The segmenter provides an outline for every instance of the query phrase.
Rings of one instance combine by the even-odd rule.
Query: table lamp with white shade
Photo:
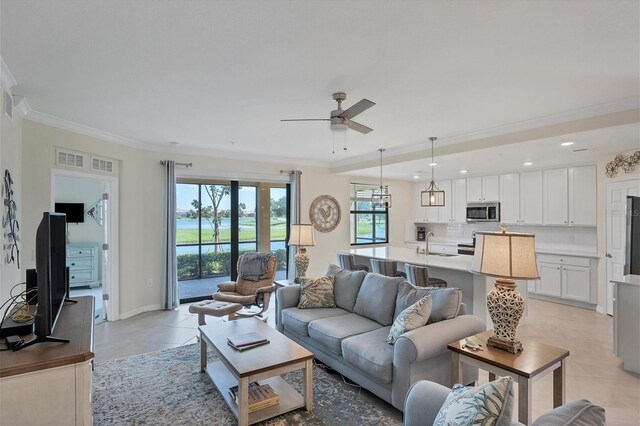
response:
[[[524,301],[521,295],[517,291],[514,279],[539,279],[535,253],[535,235],[531,234],[507,232],[504,225],[501,232],[476,232],[476,244],[473,263],[469,271],[499,278],[495,281],[495,288],[491,290],[487,296],[487,308],[494,326],[493,336],[488,339],[487,345],[506,350],[515,353],[523,349],[521,342],[516,337],[516,329],[519,321],[524,311]]]
[[[300,278],[305,276],[309,263],[309,258],[305,246],[314,246],[313,226],[310,224],[292,224],[290,230],[289,246],[297,246],[298,248],[295,258],[295,262],[296,276],[294,281],[299,284]]]

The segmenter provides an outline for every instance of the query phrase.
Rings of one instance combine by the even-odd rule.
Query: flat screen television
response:
[[[55,203],[55,212],[60,213],[66,214],[66,223],[84,223],[84,203]]]
[[[36,338],[16,348],[18,350],[36,343],[47,342],[68,342],[69,340],[52,336],[58,318],[68,295],[68,286],[66,268],[66,217],[63,213],[44,212],[43,217],[37,229],[36,238],[36,267],[38,300],[34,322]]]

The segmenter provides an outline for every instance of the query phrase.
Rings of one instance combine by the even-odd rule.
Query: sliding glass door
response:
[[[276,188],[266,184],[216,181],[218,182],[179,182],[176,187],[177,201],[176,223],[177,233],[177,262],[180,299],[182,303],[210,298],[217,289],[218,283],[235,279],[235,267],[239,255],[246,252],[271,251],[278,260],[278,278],[286,278],[287,251],[285,244],[287,226],[286,201],[286,187]],[[262,215],[269,218],[269,222],[261,224],[260,206],[270,209],[270,215]],[[266,197],[259,203],[259,196]]]

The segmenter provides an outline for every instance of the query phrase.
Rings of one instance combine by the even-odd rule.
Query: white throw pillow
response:
[[[463,425],[471,425],[480,424],[488,426],[507,426],[511,424],[513,400],[513,379],[507,376],[477,387],[465,387],[459,384],[454,386],[437,415],[432,426]]]
[[[399,337],[406,332],[426,325],[430,315],[432,307],[432,299],[430,295],[427,295],[402,311],[398,316],[393,323],[386,341],[387,343],[394,344]]]

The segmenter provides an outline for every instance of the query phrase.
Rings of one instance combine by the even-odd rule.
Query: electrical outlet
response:
[[[153,279],[151,278],[149,278],[147,282],[147,286],[148,288],[152,288],[153,286]]]

